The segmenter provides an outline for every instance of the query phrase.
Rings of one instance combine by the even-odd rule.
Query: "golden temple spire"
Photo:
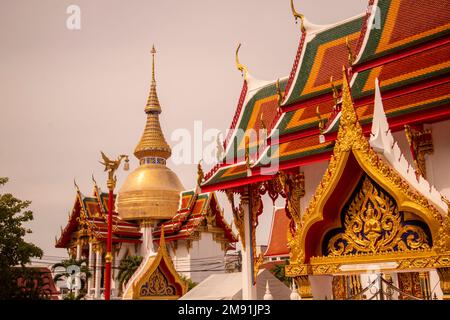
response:
[[[161,112],[161,107],[157,96],[155,74],[155,55],[156,51],[154,45],[151,50],[152,56],[152,77],[149,95],[145,109],[145,113],[147,114],[147,119],[145,129],[140,141],[136,147],[134,154],[140,160],[147,157],[165,159],[162,161],[157,161],[152,163],[160,163],[164,164],[166,159],[170,157],[171,153],[171,149],[166,141],[159,122],[159,115]]]
[[[156,90],[155,69],[155,55],[156,51],[154,45],[153,46],[151,51],[152,57],[152,78],[149,96],[145,110],[146,113],[152,112],[156,112],[161,113],[161,109],[158,98]]]
[[[360,125],[353,102],[347,76],[347,71],[345,67],[343,69],[342,98],[341,115],[335,148],[341,151],[348,151],[352,149],[360,149],[368,144],[368,141],[364,138],[361,125]]]

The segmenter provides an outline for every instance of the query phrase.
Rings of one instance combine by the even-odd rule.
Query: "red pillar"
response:
[[[109,190],[108,205],[108,228],[106,248],[105,267],[105,290],[104,294],[105,300],[110,300],[111,284],[111,277],[112,255],[112,222],[113,200],[113,190],[111,189]]]

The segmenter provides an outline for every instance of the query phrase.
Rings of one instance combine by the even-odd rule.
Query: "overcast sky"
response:
[[[105,191],[106,176],[100,163],[100,149],[112,156],[124,153],[131,155],[142,133],[146,118],[144,112],[151,75],[151,47],[154,42],[157,51],[156,70],[158,95],[162,108],[161,123],[167,140],[172,146],[171,133],[178,128],[193,130],[195,121],[202,121],[203,130],[214,128],[224,130],[230,125],[238,100],[243,80],[234,63],[234,52],[238,42],[242,42],[240,57],[253,76],[266,80],[284,77],[290,73],[299,41],[300,31],[291,14],[289,0],[232,0],[220,1],[204,0],[174,1],[134,0],[130,1],[108,0],[65,1],[61,0],[0,0],[0,176],[8,176],[11,180],[0,192],[10,192],[22,199],[31,200],[35,218],[31,226],[34,233],[28,238],[42,248],[47,255],[64,256],[65,250],[54,248],[54,237],[59,234],[60,227],[65,225],[75,197],[73,181],[75,177],[83,193],[90,196],[92,190],[91,173]],[[295,7],[313,23],[328,24],[365,12],[367,0],[300,0]],[[175,165],[169,160],[168,165],[177,173],[186,188],[193,188],[196,178],[196,165]],[[272,211],[267,202],[257,233],[257,242],[264,245],[268,240]],[[70,30],[66,27],[67,7],[73,4],[81,8],[81,30]],[[230,222],[231,217],[229,203],[221,201]],[[127,173],[118,171],[118,187],[122,183]],[[131,171],[138,165],[136,159],[131,156]]]

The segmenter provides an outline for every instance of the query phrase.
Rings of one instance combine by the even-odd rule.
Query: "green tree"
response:
[[[16,198],[10,193],[0,194],[0,292],[0,299],[14,299],[37,298],[34,294],[30,295],[28,289],[28,295],[26,288],[20,287],[19,282],[24,283],[31,283],[28,281],[19,281],[19,279],[25,280],[29,279],[31,272],[24,267],[29,262],[31,258],[36,257],[41,258],[44,252],[35,245],[24,240],[25,235],[33,232],[29,229],[24,227],[23,224],[33,220],[33,214],[31,210],[27,210],[31,202],[29,201],[23,201]],[[0,187],[7,183],[8,178],[0,178]],[[36,286],[40,285],[38,280]]]
[[[132,276],[136,271],[142,262],[143,258],[142,256],[127,256],[126,258],[122,259],[119,265],[119,269],[117,277],[117,280],[119,281],[120,287],[121,292],[123,288],[130,279]]]
[[[180,276],[182,280],[186,283],[187,283],[188,287],[188,291],[189,291],[195,287],[198,283],[197,283],[193,281],[189,278],[183,275]]]
[[[83,298],[87,293],[87,282],[89,277],[91,277],[91,272],[90,272],[85,259],[76,260],[76,259],[71,258],[69,259],[63,260],[59,263],[54,264],[52,267],[53,272],[57,271],[56,268],[61,268],[65,271],[56,273],[53,280],[56,283],[61,280],[66,280],[72,275],[68,272],[69,266],[75,266],[79,268],[79,275],[81,284],[81,288],[79,290],[77,295],[72,291],[63,299],[70,300],[78,300]]]
[[[270,270],[275,277],[284,283],[289,287],[291,282],[291,279],[285,275],[285,268],[287,264],[287,260],[285,263],[275,265],[271,270]]]

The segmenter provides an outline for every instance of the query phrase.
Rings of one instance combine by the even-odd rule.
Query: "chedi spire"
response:
[[[145,109],[145,113],[147,114],[147,119],[145,128],[142,136],[138,144],[135,149],[134,154],[140,161],[141,164],[150,163],[156,163],[165,164],[165,162],[171,155],[171,149],[166,141],[159,122],[159,115],[162,110],[157,96],[155,74],[155,55],[156,51],[154,45],[151,50],[152,56],[152,77],[149,95]]]

